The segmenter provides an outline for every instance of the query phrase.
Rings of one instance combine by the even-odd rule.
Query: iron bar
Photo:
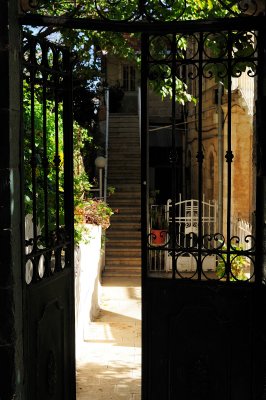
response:
[[[149,38],[147,34],[142,33],[141,38],[141,100],[142,108],[141,131],[141,227],[142,225],[141,234],[141,275],[142,297],[142,343],[141,341],[142,348],[145,348],[146,344],[145,338],[148,333],[147,319],[148,313],[147,301],[143,301],[147,298],[148,289],[147,284],[149,256],[149,252],[147,248],[147,239],[149,212],[148,203],[149,205],[148,188],[148,184],[149,180],[148,175],[149,157],[148,110],[148,46]],[[149,360],[146,352],[142,352],[141,359],[141,372],[143,380],[147,380],[148,376],[147,366]],[[141,385],[141,398],[145,399],[148,398],[148,390],[147,385]]]
[[[64,76],[63,83],[63,121],[64,165],[64,215],[65,229],[67,236],[66,240],[69,240],[69,244],[66,248],[66,267],[73,268],[73,274],[74,277],[74,269],[73,267],[74,263],[74,196],[73,173],[74,168],[73,163],[73,97],[72,88],[73,84],[71,55],[69,51],[65,50],[63,53],[63,62],[64,70],[69,72]]]
[[[142,285],[145,285],[147,274],[148,253],[147,248],[147,235],[149,223],[149,190],[148,185],[149,179],[148,175],[149,157],[148,111],[148,76],[149,72],[148,63],[148,47],[149,37],[147,34],[143,33],[141,37],[141,99],[142,109],[141,132],[141,206],[142,241]]]
[[[198,32],[214,32],[231,29],[233,22],[235,30],[243,30],[243,25],[245,26],[244,30],[255,30],[265,25],[265,16],[256,16],[255,18],[251,16],[239,17],[232,19],[225,18],[209,20],[185,21],[170,21],[166,23],[165,21],[154,21],[152,24],[144,20],[135,22],[121,21],[104,21],[99,19],[79,18],[46,16],[37,14],[26,14],[18,16],[19,23],[22,25],[39,26],[47,26],[62,27],[66,29],[79,29],[103,31],[130,32],[140,32],[154,34],[180,33],[182,34]]]
[[[231,144],[232,124],[232,111],[231,113],[232,95],[231,91],[232,83],[232,53],[233,49],[232,38],[232,33],[230,30],[228,33],[228,74],[227,78],[228,94],[228,101],[227,108],[228,112],[227,141],[227,149],[225,157],[227,164],[227,210],[226,233],[226,247],[227,251],[226,256],[226,278],[228,282],[230,280],[231,268],[230,256],[231,254],[231,197],[232,191],[231,187],[232,179],[232,166],[233,156]]]
[[[55,100],[54,108],[54,112],[55,134],[55,154],[54,158],[55,176],[55,208],[56,224],[56,228],[57,232],[59,230],[60,222],[60,217],[59,212],[60,206],[59,185],[59,173],[60,165],[59,144],[59,112],[58,108],[59,106],[58,101],[59,103],[58,93],[59,79],[56,75],[54,78],[54,86],[55,84],[54,93],[54,102]]]
[[[106,203],[107,197],[107,180],[108,174],[109,154],[109,126],[110,106],[109,108],[110,100],[110,95],[109,88],[106,88],[105,91],[105,95],[106,113],[106,117],[105,136],[105,155],[106,163],[105,161],[104,181],[104,200]]]
[[[197,155],[198,169],[198,242],[198,253],[197,268],[198,280],[201,280],[202,270],[202,208],[203,192],[202,187],[203,183],[202,170],[202,166],[204,157],[202,145],[202,123],[203,101],[202,97],[203,93],[202,87],[203,83],[203,56],[204,42],[204,38],[202,33],[200,33],[199,38],[199,73],[198,80],[199,78],[198,87],[198,151]]]
[[[176,271],[176,216],[176,193],[177,189],[176,184],[176,172],[177,160],[176,137],[176,82],[177,76],[176,72],[177,68],[177,64],[176,55],[177,51],[176,36],[172,34],[172,44],[171,48],[172,62],[171,62],[172,96],[171,104],[172,110],[172,119],[171,142],[171,149],[170,160],[172,177],[171,188],[171,198],[172,202],[171,215],[172,222],[171,227],[171,236],[172,258],[172,279],[175,279]]]
[[[217,93],[218,99],[217,103],[218,111],[217,109],[218,117],[218,232],[222,233],[223,229],[223,172],[224,152],[224,148],[223,139],[224,141],[223,132],[223,119],[222,100],[223,86],[222,82],[218,82],[218,95]]]
[[[30,161],[31,169],[31,175],[32,197],[32,221],[33,233],[32,250],[33,252],[37,250],[37,223],[38,225],[37,216],[37,193],[36,170],[37,165],[36,162],[35,133],[35,94],[34,96],[35,90],[35,78],[36,70],[34,66],[34,54],[35,48],[31,45],[30,53],[30,57],[32,64],[30,71],[30,95],[31,129],[31,157]],[[33,270],[32,273],[32,280],[35,281],[38,279],[37,272],[36,264],[33,260],[32,265]]]
[[[42,110],[43,116],[43,163],[42,161],[44,178],[43,179],[44,201],[44,222],[45,240],[45,244],[48,248],[49,229],[49,225],[48,196],[48,168],[49,164],[47,152],[47,73],[43,71],[42,77],[43,75],[43,87],[42,92],[43,96],[42,100],[43,104],[43,112]]]

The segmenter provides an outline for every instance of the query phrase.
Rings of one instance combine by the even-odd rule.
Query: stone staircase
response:
[[[104,276],[141,276],[141,212],[140,208],[141,200],[140,171],[141,160],[140,155],[140,140],[139,133],[138,116],[134,115],[116,114],[111,114],[109,125],[109,143],[108,166],[108,186],[115,186],[115,192],[108,200],[109,205],[118,212],[111,217],[111,225],[106,232],[106,259],[105,263]]]

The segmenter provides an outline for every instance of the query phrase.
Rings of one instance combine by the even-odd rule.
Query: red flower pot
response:
[[[166,240],[166,236],[167,232],[166,230],[156,229],[151,229],[152,239],[152,244],[158,245],[162,245],[165,244]]]

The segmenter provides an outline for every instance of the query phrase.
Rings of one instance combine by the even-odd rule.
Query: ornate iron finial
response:
[[[234,156],[232,151],[227,151],[225,155],[226,162],[231,163],[233,160]]]
[[[196,158],[199,163],[202,163],[204,159],[204,154],[202,150],[200,151],[198,151],[196,157]]]

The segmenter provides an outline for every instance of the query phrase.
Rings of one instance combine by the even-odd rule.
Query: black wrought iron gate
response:
[[[72,87],[71,60],[69,51],[46,41],[41,42],[32,36],[24,36],[23,45],[23,98],[24,114],[23,118],[24,132],[24,182],[25,240],[24,287],[25,337],[26,383],[26,399],[73,399],[75,395],[75,365],[74,292],[73,227],[73,180],[72,119]]]
[[[261,267],[261,209],[259,205],[259,177],[254,174],[256,167],[256,150],[259,145],[259,132],[262,121],[258,119],[254,128],[254,115],[261,113],[263,61],[261,55],[264,32],[261,25],[251,25],[228,21],[207,26],[201,23],[166,32],[142,34],[142,104],[149,104],[147,82],[165,79],[171,94],[169,101],[170,117],[168,124],[151,118],[146,108],[142,123],[143,177],[143,399],[195,400],[256,399],[265,397],[265,320],[262,316],[266,298]],[[241,231],[241,223],[246,226],[246,232]],[[247,99],[247,90],[251,90],[251,97]],[[164,180],[170,181],[166,191]],[[160,180],[162,164],[164,175]]]
[[[100,3],[95,9],[98,15],[95,20],[82,20],[29,16],[22,19],[22,23],[57,25],[71,28],[135,32],[142,32],[142,133],[142,301],[143,305],[142,358],[142,400],[252,400],[265,398],[266,321],[264,317],[266,301],[263,266],[263,169],[265,117],[264,83],[265,17],[240,17],[211,21],[179,21],[185,8],[175,17],[171,18],[173,2],[158,2],[153,8],[150,2],[140,0],[132,3],[126,16],[116,19],[117,2],[106,0],[107,8]],[[63,50],[27,38],[25,45],[24,70],[30,108],[25,140],[28,145],[28,157],[25,162],[26,202],[33,220],[33,232],[26,237],[25,283],[27,331],[26,353],[28,357],[28,399],[74,399],[73,321],[72,166],[71,129],[65,118],[70,102],[69,55]],[[148,82],[164,81],[171,96],[167,122],[152,121],[149,115]],[[54,117],[52,155],[50,159],[45,150],[49,146],[47,118],[48,110]],[[41,103],[42,122],[38,127],[34,118],[37,101]],[[156,146],[152,134],[161,130],[163,147]],[[60,146],[64,148],[63,173]],[[161,165],[164,169],[163,181],[155,176],[162,176]],[[240,82],[241,76],[253,84]],[[155,194],[159,195],[156,200],[148,201]],[[249,9],[240,2],[244,13]],[[37,226],[41,214],[44,222]],[[43,143],[41,152],[37,140]],[[169,22],[162,21],[163,15]]]

